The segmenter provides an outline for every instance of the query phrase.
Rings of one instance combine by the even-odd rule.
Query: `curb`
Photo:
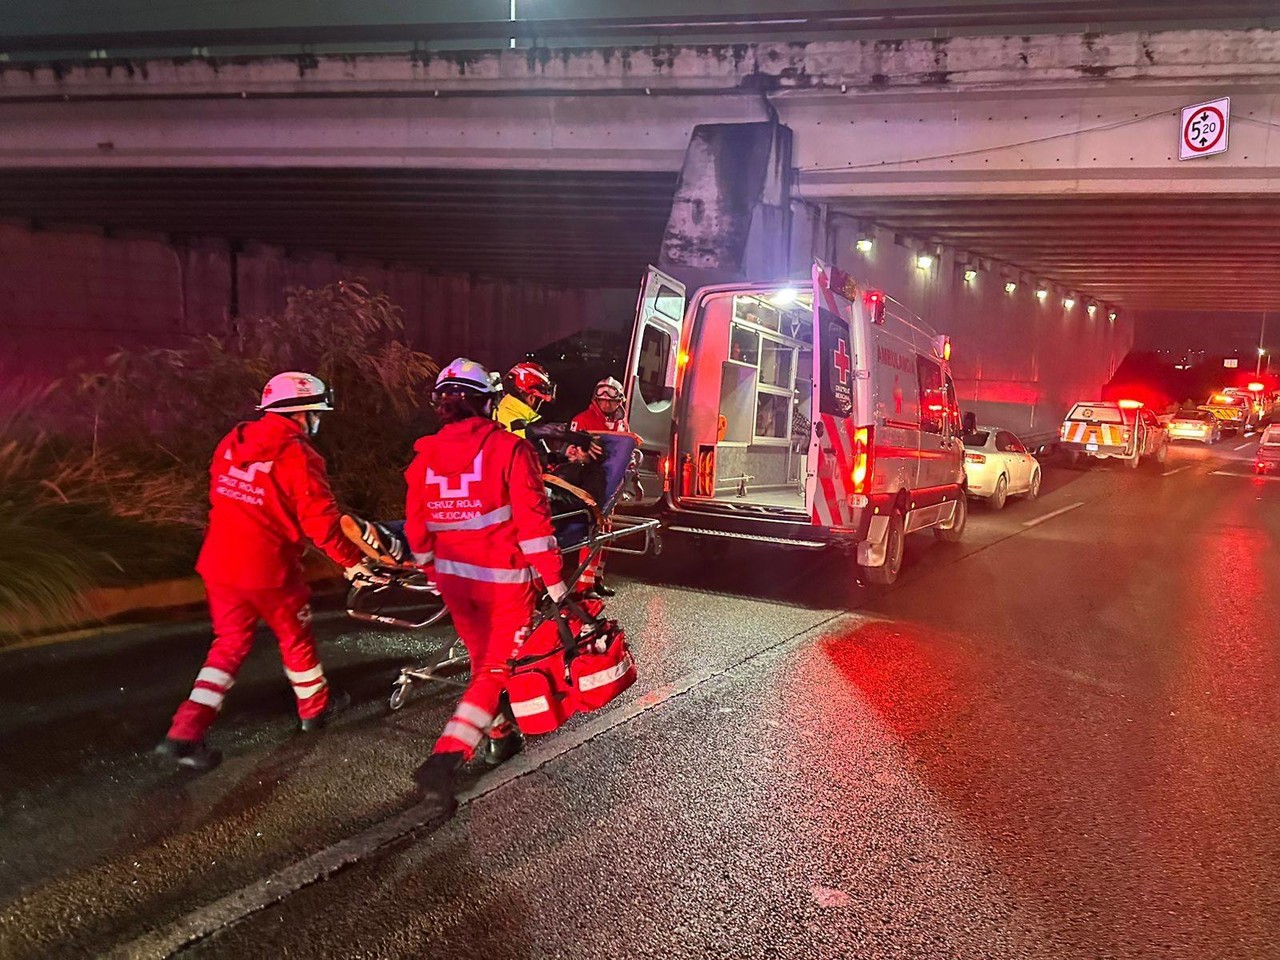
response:
[[[22,621],[16,631],[0,635],[0,650],[57,642],[62,639],[74,639],[115,624],[120,618],[133,614],[144,614],[203,605],[207,599],[202,578],[193,575],[132,586],[91,588],[83,593],[77,602],[75,611],[62,616],[43,617],[34,616]],[[304,561],[304,577],[307,583],[333,579],[338,568],[325,557]]]

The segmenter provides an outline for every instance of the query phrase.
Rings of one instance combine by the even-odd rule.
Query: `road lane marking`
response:
[[[1254,441],[1250,440],[1242,444],[1233,448],[1233,450],[1237,451],[1242,450],[1252,445]]]
[[[1085,505],[1085,501],[1081,501],[1066,506],[1034,519],[1022,522],[1024,527],[1033,527]]]
[[[1174,476],[1187,470],[1191,469],[1193,465],[1188,465],[1166,472],[1161,475],[1164,477],[1169,477]]]
[[[1268,474],[1248,473],[1243,473],[1228,471],[1213,471],[1210,475],[1219,476],[1224,476],[1272,482],[1280,481],[1280,476],[1273,476]]]
[[[181,916],[164,927],[149,932],[110,951],[106,956],[123,960],[169,957],[280,901],[355,864],[379,850],[426,828],[437,828],[445,822],[434,804],[420,803],[360,833],[336,843],[274,873]],[[724,666],[700,670],[650,691],[629,704],[596,716],[577,728],[556,737],[545,751],[534,750],[518,755],[457,796],[459,809],[562,758],[568,753],[697,688],[775,655],[780,655],[821,634],[842,618],[859,623],[879,619],[838,611],[796,633],[773,642]]]

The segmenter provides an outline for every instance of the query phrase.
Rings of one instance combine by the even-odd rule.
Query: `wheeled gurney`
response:
[[[635,467],[639,440],[632,434],[603,433],[594,436],[605,452],[593,477],[571,476],[583,486],[553,472],[544,475],[556,538],[566,562],[564,583],[575,585],[603,550],[636,556],[661,550],[658,519],[614,514],[617,505],[639,497]],[[575,659],[602,654],[620,631],[602,616],[603,604],[569,594],[556,603],[543,593],[527,640],[513,662],[514,676],[538,671],[552,664],[568,683]],[[433,584],[416,568],[378,563],[372,579],[352,586],[347,598],[347,613],[355,619],[413,630],[429,628],[443,621],[448,612]],[[452,675],[470,662],[461,641],[456,641],[430,663],[401,668],[389,699],[390,710],[402,708],[415,682],[432,682],[461,687],[466,683]],[[517,706],[517,720],[526,732],[539,732],[536,718],[521,717]],[[622,542],[643,537],[637,546]],[[579,704],[576,709],[593,709]]]

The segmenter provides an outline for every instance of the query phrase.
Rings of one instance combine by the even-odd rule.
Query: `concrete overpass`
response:
[[[165,240],[195,235],[335,256],[338,267],[485,274],[564,288],[625,287],[660,250],[677,261],[718,229],[720,215],[749,219],[771,207],[769,244],[716,249],[719,268],[785,275],[820,254],[895,292],[913,308],[971,341],[973,397],[1017,405],[1044,393],[1034,386],[1067,346],[1094,356],[1087,376],[1056,368],[1055,405],[1083,380],[1104,381],[1131,343],[1131,318],[1140,310],[1267,310],[1280,292],[1280,264],[1273,235],[1278,196],[1280,34],[1266,29],[715,44],[222,59],[213,57],[0,64],[0,213],[21,225],[92,223],[115,235],[140,230]],[[1181,106],[1226,95],[1232,98],[1231,150],[1222,156],[1180,163],[1176,151]],[[748,123],[773,130],[774,144],[755,166],[695,133]],[[720,209],[749,180],[744,211]]]
[[[1280,260],[1257,256],[1271,248],[1280,160],[1280,33],[1194,30],[1158,33],[785,43],[677,48],[528,50],[443,55],[179,60],[4,66],[0,73],[0,163],[10,169],[2,208],[6,214],[161,229],[183,218],[198,230],[296,246],[308,238],[321,249],[460,267],[438,250],[439,230],[382,231],[389,215],[446,213],[447,228],[521,205],[552,234],[563,224],[597,250],[602,246],[587,224],[636,211],[645,244],[696,124],[779,120],[794,132],[791,199],[891,229],[918,242],[954,247],[962,256],[1005,262],[1131,308],[1266,309],[1280,290]],[[1225,95],[1233,97],[1230,152],[1189,163],[1176,159],[1180,106]],[[174,217],[134,200],[157,194],[173,170],[238,171],[229,192],[210,174],[173,184]],[[313,175],[311,202],[282,188],[277,170],[355,170],[364,187],[353,192],[352,175]],[[503,181],[516,184],[506,205],[481,185]],[[518,269],[496,246],[487,269]],[[101,171],[128,169],[131,173],[105,189]],[[324,211],[333,199],[344,216],[326,223]],[[617,273],[606,269],[582,280],[614,282]],[[272,197],[295,212],[286,228]],[[442,170],[476,172],[474,179],[441,177]],[[522,172],[489,180],[480,171]],[[1202,281],[1189,290],[1182,281],[1194,272]]]

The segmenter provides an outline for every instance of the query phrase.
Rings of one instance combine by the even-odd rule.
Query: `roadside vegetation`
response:
[[[92,585],[119,585],[190,574],[207,510],[207,461],[220,437],[239,420],[252,417],[261,387],[272,374],[289,369],[312,370],[335,389],[337,412],[324,418],[317,443],[328,460],[331,479],[341,502],[356,511],[395,517],[403,510],[402,470],[411,456],[411,443],[429,427],[422,414],[437,367],[432,358],[404,343],[401,311],[386,297],[350,280],[317,289],[294,289],[281,314],[241,321],[227,336],[203,336],[180,348],[116,353],[96,371],[35,390],[0,378],[0,594],[0,634],[17,632],[32,612],[71,613],[82,591]]]

